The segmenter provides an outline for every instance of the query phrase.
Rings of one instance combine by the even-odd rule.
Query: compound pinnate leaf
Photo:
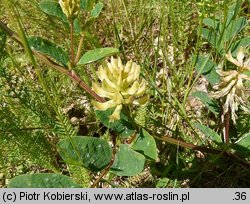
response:
[[[24,175],[18,176],[12,179],[8,185],[8,188],[80,188],[81,186],[77,184],[69,177],[64,175],[49,173],[40,173],[38,174],[28,175]]]
[[[32,50],[34,50],[47,55],[51,57],[57,61],[61,63],[66,67],[69,61],[69,58],[67,54],[62,47],[58,46],[54,43],[48,40],[44,39],[43,38],[34,36],[35,37],[30,37],[28,38],[28,42]]]
[[[145,161],[145,157],[141,154],[131,149],[129,145],[121,144],[116,154],[114,163],[113,164],[110,170],[115,174],[119,176],[134,176],[139,174],[144,168]]]
[[[133,126],[129,121],[129,118],[122,112],[121,111],[120,120],[113,122],[109,122],[109,116],[111,116],[114,110],[114,108],[111,108],[104,111],[102,111],[96,110],[95,113],[98,119],[107,127],[117,132],[121,137],[126,138],[132,135],[135,131],[134,127]]]
[[[141,153],[148,158],[153,160],[157,160],[158,156],[156,144],[154,137],[149,134],[146,130],[142,129],[139,134],[138,134],[136,139],[132,146],[133,149]]]
[[[91,50],[85,53],[81,58],[78,63],[78,65],[83,65],[91,63],[101,59],[115,54],[119,52],[119,50],[115,48],[96,48],[98,49]]]
[[[93,171],[99,171],[103,169],[107,166],[110,161],[112,157],[112,149],[108,143],[104,140],[98,138],[85,136],[79,136],[77,137],[73,137],[61,140],[58,144],[58,149],[59,153],[63,159],[66,163],[74,165],[83,166]]]

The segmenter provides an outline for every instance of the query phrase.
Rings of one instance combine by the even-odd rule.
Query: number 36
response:
[[[236,200],[246,200],[246,192],[235,192],[235,196],[237,196],[233,199]]]

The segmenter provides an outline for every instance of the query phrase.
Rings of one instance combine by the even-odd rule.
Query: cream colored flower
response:
[[[246,75],[244,71],[250,71],[250,69],[249,65],[250,59],[249,59],[244,62],[243,60],[245,56],[244,51],[243,53],[243,48],[240,48],[237,54],[237,60],[232,57],[231,52],[230,52],[226,55],[227,59],[238,67],[238,70],[223,71],[219,70],[216,72],[220,75],[221,79],[221,82],[213,87],[216,91],[211,93],[210,96],[211,96],[217,99],[221,98],[225,98],[225,102],[223,106],[223,115],[225,115],[230,109],[231,115],[231,117],[234,123],[236,123],[236,117],[237,119],[236,111],[238,110],[238,106],[241,105],[245,111],[248,111],[246,107],[247,96],[245,94],[245,88],[243,82],[245,80],[249,80],[250,82],[250,76]]]
[[[114,113],[110,116],[110,123],[120,119],[120,113],[122,109],[123,105],[133,104],[137,105],[141,105],[145,104],[148,100],[148,95],[145,95],[146,87],[146,83],[145,79],[139,80],[140,66],[130,60],[124,67],[120,58],[116,59],[112,57],[110,62],[105,67],[101,66],[99,68],[97,74],[102,84],[100,85],[94,82],[92,84],[92,88],[99,96],[110,99],[106,102],[102,103],[92,100],[92,103],[95,109],[100,110],[104,110],[115,107]]]
[[[246,70],[250,71],[250,58],[249,58],[244,62],[245,55],[244,51],[245,51],[243,47],[241,47],[238,52],[237,55],[237,60],[232,57],[231,51],[230,50],[228,54],[226,54],[226,56],[227,60],[234,64],[238,67],[241,68],[241,69],[246,71]]]
[[[223,114],[226,114],[229,110],[230,108],[231,113],[231,117],[234,123],[236,123],[236,120],[237,116],[235,112],[238,110],[238,106],[241,105],[245,106],[246,97],[244,93],[245,93],[245,88],[243,84],[243,80],[245,79],[250,80],[250,77],[244,74],[240,74],[235,70],[231,70],[233,71],[218,71],[218,72],[221,77],[221,82],[213,87],[217,91],[210,94],[213,97],[217,99],[225,97],[225,102],[223,106]]]
[[[80,10],[80,0],[59,0],[59,3],[62,9],[64,14],[65,14],[69,21],[72,21],[77,17]]]

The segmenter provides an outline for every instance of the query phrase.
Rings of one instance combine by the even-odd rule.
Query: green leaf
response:
[[[8,188],[81,188],[81,186],[77,184],[69,177],[64,175],[49,173],[40,173],[38,174],[17,176],[12,179],[8,185]]]
[[[232,21],[226,29],[225,35],[226,35],[225,41],[229,41],[230,40],[244,28],[247,24],[247,22],[246,17],[241,17],[237,19]]]
[[[202,28],[202,32],[201,33],[202,37],[206,39],[215,49],[217,45],[217,39],[220,38],[216,35],[215,31],[211,30],[213,29]]]
[[[93,0],[81,0],[81,5],[80,5],[82,9],[84,9],[86,11],[90,11],[93,6],[94,2]]]
[[[220,77],[218,73],[216,72],[216,68],[217,66],[213,61],[208,58],[210,57],[200,56],[200,54],[197,58],[197,63],[196,61],[195,67],[198,72],[205,76],[206,79],[212,84],[214,84],[219,83],[220,79]]]
[[[250,157],[250,133],[248,133],[243,136],[234,144],[233,149],[235,149],[237,154],[238,154],[243,157],[246,158]]]
[[[203,24],[211,28],[215,31],[217,31],[219,24],[218,20],[216,19],[206,18],[203,20]]]
[[[194,123],[194,126],[200,130],[205,136],[215,142],[215,143],[219,144],[223,143],[223,142],[220,136],[214,131],[208,127],[204,125],[198,123]]]
[[[66,16],[63,12],[60,5],[59,4],[59,3],[52,1],[42,1],[39,5],[40,9],[45,13],[49,15],[55,16],[61,19],[65,22],[68,23],[68,20]]]
[[[149,134],[146,130],[142,129],[140,132],[140,134],[138,134],[136,139],[132,146],[132,149],[139,152],[148,158],[153,160],[157,160],[158,158],[158,156],[156,144],[154,137]]]
[[[83,65],[91,63],[101,59],[115,54],[119,52],[119,50],[115,48],[96,48],[98,49],[91,50],[87,52],[83,55],[79,61],[78,65]]]
[[[243,1],[241,0],[236,0],[236,3],[232,4],[232,6],[230,6],[228,13],[227,22],[227,26],[236,18],[240,11]]]
[[[83,166],[93,171],[99,171],[103,169],[107,166],[110,161],[112,157],[112,150],[109,144],[104,140],[98,138],[92,137],[83,136],[79,136],[77,137],[73,137],[61,140],[58,144],[58,149],[61,156],[65,162],[69,164]]]
[[[120,120],[113,122],[109,122],[109,116],[113,114],[114,108],[111,108],[104,111],[95,111],[95,113],[98,119],[107,127],[117,132],[121,137],[126,138],[132,135],[135,131],[134,127],[133,126],[129,121],[129,118],[122,112],[121,111]]]
[[[201,91],[197,91],[192,93],[192,96],[196,97],[205,105],[206,105],[207,108],[217,116],[218,116],[220,112],[220,108],[219,105],[216,100],[210,98],[206,92]]]
[[[54,16],[59,18],[69,26],[69,22],[66,16],[63,12],[59,3],[51,1],[49,1],[45,0],[47,1],[42,1],[39,5],[40,9],[45,13],[49,15]],[[74,22],[74,30],[76,33],[80,33],[81,31],[80,23],[79,23],[78,19],[75,19]]]
[[[102,5],[104,4],[100,2],[98,3],[97,3],[93,9],[92,8],[91,15],[92,17],[97,18],[100,14],[102,10],[104,5]]]
[[[115,161],[110,170],[115,174],[119,176],[134,176],[139,174],[144,168],[145,161],[145,157],[141,154],[131,149],[128,145],[122,144],[121,144],[117,153],[115,157]]]
[[[65,66],[67,66],[69,59],[68,55],[64,50],[62,47],[58,46],[54,43],[40,37],[34,37],[36,36],[28,38],[28,42],[32,50],[35,50],[42,53],[47,55],[51,57],[61,63]]]
[[[243,38],[237,41],[231,45],[230,49],[232,53],[233,56],[236,56],[238,51],[239,51],[240,47],[246,48],[247,47],[250,45],[250,37],[246,37],[244,38]]]

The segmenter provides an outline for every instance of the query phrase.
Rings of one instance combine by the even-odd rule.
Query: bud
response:
[[[72,21],[77,17],[80,10],[80,0],[59,0],[59,3],[61,7],[64,14],[65,14],[69,21]]]

